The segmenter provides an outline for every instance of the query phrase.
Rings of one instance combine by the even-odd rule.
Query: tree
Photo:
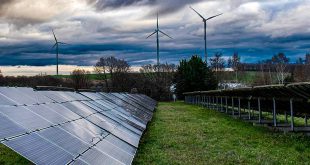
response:
[[[189,61],[185,60],[180,61],[180,65],[178,67],[174,80],[174,82],[176,86],[176,92],[179,98],[184,98],[183,94],[184,92],[201,91],[211,90],[216,89],[218,84],[213,71],[207,67],[206,63],[198,56],[194,54]]]
[[[212,70],[216,72],[216,78],[218,81],[218,72],[223,70],[225,65],[225,61],[223,57],[222,59],[222,53],[220,52],[216,52],[214,55],[214,57],[210,59],[210,63]]]
[[[235,52],[232,57],[231,60],[231,67],[234,71],[235,73],[235,77],[237,83],[238,81],[238,71],[240,63],[240,57],[237,52]]]
[[[284,84],[285,76],[286,69],[289,61],[289,58],[286,57],[284,53],[280,53],[278,54],[273,56],[272,59],[272,63],[275,67],[277,79],[279,84]]]
[[[310,62],[310,53],[307,53],[305,59],[306,57],[305,62],[305,64],[308,64],[309,66]]]
[[[99,59],[94,68],[95,72],[98,74],[101,79],[105,81],[106,90],[108,91],[115,90],[124,90],[125,86],[126,78],[127,75],[130,70],[130,67],[128,63],[124,60],[115,58],[116,57],[111,56],[109,57],[104,57]],[[108,73],[110,76],[110,85],[109,84],[108,77]],[[111,85],[111,89],[109,86]]]
[[[152,64],[142,66],[140,70],[141,76],[139,80],[138,84],[140,84],[140,89],[144,90],[149,92],[149,95],[153,98],[157,100],[162,100],[166,101],[171,99],[171,93],[170,88],[173,84],[173,80],[176,68],[177,67],[173,64],[169,64],[165,63],[167,64],[160,64],[159,66],[155,65],[150,65]]]
[[[71,78],[73,82],[74,86],[74,87],[76,90],[80,89],[84,89],[89,87],[90,85],[90,80],[88,76],[91,73],[88,71],[86,71],[82,69],[75,69],[71,74]]]

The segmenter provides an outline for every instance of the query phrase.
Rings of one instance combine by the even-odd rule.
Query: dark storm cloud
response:
[[[194,54],[203,56],[203,25],[200,18],[187,7],[191,5],[206,16],[223,11],[225,11],[224,15],[208,22],[207,36],[209,57],[213,56],[215,52],[222,52],[226,59],[237,51],[244,62],[254,62],[264,60],[279,52],[283,52],[289,56],[294,63],[296,57],[303,57],[309,51],[310,35],[308,28],[309,22],[307,16],[310,2],[294,0],[289,2],[285,1],[256,1],[246,0],[204,1],[200,4],[195,4],[201,0],[180,0],[176,1],[170,0],[91,0],[71,0],[77,4],[72,3],[64,10],[52,14],[52,20],[42,14],[33,13],[35,16],[17,18],[15,24],[27,25],[32,21],[31,25],[16,30],[4,24],[8,22],[11,23],[14,19],[9,20],[0,18],[0,41],[0,65],[55,65],[55,51],[51,49],[53,37],[49,29],[53,28],[59,40],[71,44],[60,46],[60,64],[93,65],[102,56],[114,56],[124,59],[133,65],[142,65],[156,62],[156,37],[146,38],[156,25],[155,16],[147,17],[157,12],[167,15],[160,17],[160,28],[175,39],[171,40],[163,36],[160,37],[160,62],[175,63]],[[2,8],[12,5],[12,1],[6,1],[6,6],[1,2]],[[71,6],[76,11],[69,14],[65,11]],[[58,0],[61,7],[65,1]],[[31,2],[31,0],[16,1],[17,2]],[[53,11],[49,5],[43,5],[48,7],[49,11]],[[43,0],[53,2],[57,0]],[[86,6],[85,1],[89,2]]]
[[[139,6],[144,5],[151,6],[155,9],[150,10],[150,15],[154,15],[152,14],[159,12],[157,13],[163,14],[172,13],[182,8],[187,5],[193,4],[204,0],[190,0],[192,1],[184,0],[180,0],[176,1],[170,0],[88,0],[89,4],[95,5],[98,10],[107,9],[111,8],[109,9],[124,7],[139,5]]]
[[[7,6],[8,5],[14,2],[16,0],[1,0],[0,5],[0,16],[3,16],[4,12],[4,11]]]
[[[153,3],[157,0],[88,0],[89,3],[96,6],[97,9],[102,10],[100,9],[111,8],[117,8],[126,6],[139,5],[148,5],[155,4]]]

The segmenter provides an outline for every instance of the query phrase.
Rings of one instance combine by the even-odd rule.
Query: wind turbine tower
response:
[[[205,48],[204,52],[205,56],[205,61],[207,65],[207,56],[208,58],[207,49],[207,40],[206,33],[207,21],[223,14],[224,13],[219,14],[206,18],[204,17],[193,8],[190,6],[191,9],[198,14],[198,17],[199,15],[202,19],[204,24],[204,39],[205,43],[204,44]]]
[[[157,61],[158,73],[159,71],[159,63],[160,65],[159,56],[159,33],[161,33],[171,39],[174,39],[171,37],[170,36],[159,29],[159,22],[158,13],[157,15],[157,27],[154,32],[147,37],[148,38],[154,35],[155,34],[156,34],[157,44]]]
[[[58,41],[54,32],[54,30],[52,30],[53,35],[55,40],[55,43],[53,47],[51,48],[55,48],[56,46],[56,73],[58,77],[59,74],[59,44],[65,44],[67,43],[60,42]]]

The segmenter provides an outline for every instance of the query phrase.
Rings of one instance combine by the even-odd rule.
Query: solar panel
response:
[[[8,98],[2,94],[0,92],[0,106],[13,106],[18,104]]]
[[[28,106],[27,108],[33,112],[39,115],[43,118],[44,118],[50,122],[54,124],[56,124],[66,122],[69,120],[67,119],[60,114],[59,114],[52,110],[46,107],[48,106],[44,105],[37,105],[35,106]]]
[[[92,165],[104,165],[102,164],[111,165],[122,165],[123,163],[116,159],[102,152],[96,148],[92,148],[92,149],[88,151],[84,154],[82,155],[80,159],[81,159],[86,162],[87,162]]]
[[[19,125],[15,123],[11,120],[5,116],[4,117],[1,113],[0,115],[0,140],[4,138],[10,137],[21,134],[27,132],[26,129],[25,129]]]
[[[23,156],[33,162],[37,164],[53,164],[57,165],[61,164],[65,164],[75,157],[61,148],[52,143],[40,136],[36,134],[30,134],[32,135],[23,136],[9,141],[5,141],[4,144],[8,146],[12,149],[16,151]]]
[[[31,105],[36,104],[36,100],[33,99],[24,94],[20,91],[19,92],[18,88],[14,88],[0,87],[0,93],[6,97],[7,98],[8,98],[16,104],[14,105]]]
[[[34,130],[43,128],[51,126],[53,124],[48,121],[44,119],[38,115],[30,111],[23,107],[4,107],[6,108],[0,107],[0,113],[4,114],[5,115],[12,120],[19,124],[25,128],[29,130]]]
[[[73,135],[63,129],[62,129],[58,127],[53,127],[39,132],[37,133],[46,139],[55,144],[58,146],[60,146],[69,153],[74,156],[76,156],[85,151],[89,146],[89,145]]]
[[[148,105],[142,100],[146,100],[153,105],[155,103],[148,99],[144,99],[140,96],[125,94],[112,94],[85,92],[80,93],[65,91],[35,91],[30,88],[12,88],[0,87],[0,141],[26,158],[36,164],[101,164],[131,164],[136,153],[141,136],[146,127],[147,122],[151,119],[153,107]]]

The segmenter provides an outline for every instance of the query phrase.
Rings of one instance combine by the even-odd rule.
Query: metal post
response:
[[[241,104],[240,98],[238,98],[238,111],[239,115],[238,113],[239,117],[240,119],[241,117],[241,106],[240,108]]]
[[[273,100],[273,118],[274,126],[276,127],[277,126],[277,122],[276,109],[276,102],[274,97]]]
[[[223,110],[223,98],[221,96],[221,113]]]
[[[261,124],[262,113],[261,108],[260,102],[260,98],[258,98],[258,103],[259,117],[259,123]]]
[[[232,96],[232,114],[234,117],[234,98]]]
[[[226,113],[228,113],[228,99],[229,98],[225,97],[226,107]]]
[[[219,107],[218,109],[218,97],[216,97],[216,109],[218,112]]]
[[[286,110],[285,113],[285,122],[288,123],[288,116]]]
[[[305,126],[309,125],[308,124],[308,119],[306,114],[305,116]]]
[[[214,96],[212,96],[212,110],[214,110],[214,105],[215,101]]]
[[[249,99],[248,102],[248,119],[251,120],[251,103]]]
[[[293,105],[293,99],[290,99],[290,106],[291,120],[291,131],[294,131],[294,118]]]

